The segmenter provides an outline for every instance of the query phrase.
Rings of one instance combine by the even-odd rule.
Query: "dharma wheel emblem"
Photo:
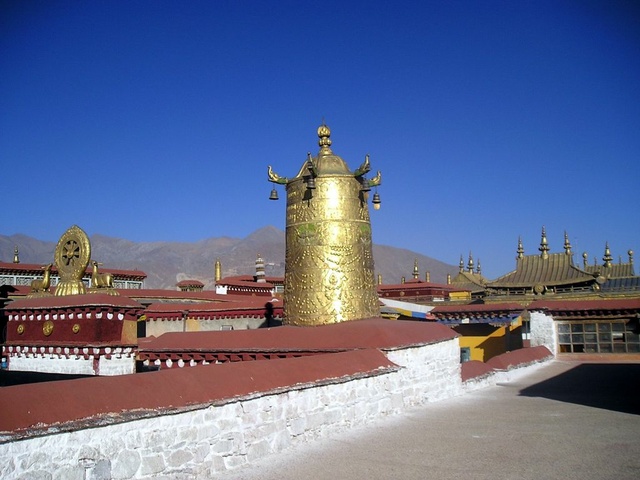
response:
[[[57,244],[54,256],[56,265],[60,276],[60,281],[55,292],[55,296],[73,295],[86,293],[86,288],[82,280],[91,255],[91,249],[89,240],[85,232],[78,227],[74,225],[64,233]]]
[[[20,335],[24,333],[25,329],[24,325],[22,324],[21,324],[17,326],[17,333]]]
[[[80,325],[76,323],[76,324],[73,325],[72,330],[73,333],[76,334],[80,331]]]
[[[64,251],[62,255],[63,264],[69,266],[69,265],[74,266],[76,261],[80,256],[80,247],[75,240],[68,240],[64,245]]]
[[[49,321],[44,322],[43,327],[43,334],[46,336],[50,336],[53,330],[54,326],[53,322],[51,320],[47,320]]]

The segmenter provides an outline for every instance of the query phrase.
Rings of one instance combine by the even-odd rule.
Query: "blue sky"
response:
[[[268,164],[284,177],[296,174],[308,151],[318,152],[316,130],[323,118],[332,131],[333,148],[354,170],[369,152],[373,169],[383,171],[382,210],[372,213],[373,242],[411,249],[454,265],[471,251],[481,260],[484,274],[492,279],[513,269],[518,237],[522,236],[526,253],[536,253],[545,224],[552,253],[561,251],[565,229],[577,253],[601,258],[607,240],[616,260],[630,248],[640,253],[640,222],[637,195],[640,177],[640,6],[632,1],[439,1],[435,2],[175,1],[1,1],[0,5],[0,160],[3,166],[4,203],[0,234],[21,233],[54,242],[73,223],[92,233],[139,241],[193,241],[220,236],[242,237],[267,224],[284,229],[285,201],[269,202]]]

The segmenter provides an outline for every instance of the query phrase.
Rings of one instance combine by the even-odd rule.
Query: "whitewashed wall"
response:
[[[402,367],[394,371],[332,384],[305,388],[295,388],[279,394],[270,394],[217,406],[209,406],[176,414],[159,414],[154,417],[105,426],[82,429],[0,444],[0,477],[4,479],[32,478],[71,479],[146,479],[157,475],[212,478],[215,473],[232,469],[295,444],[317,438],[388,415],[397,413],[410,406],[448,398],[461,393],[458,338],[454,338],[437,344],[387,352],[389,359]]]
[[[105,353],[99,349],[90,347],[71,349],[67,347],[8,347],[5,354],[9,359],[9,371],[24,371],[48,373],[87,375],[99,375],[106,376],[132,374],[136,372],[135,351],[130,347],[115,347],[106,349],[111,358],[106,358]],[[73,349],[79,352],[73,354]]]
[[[530,344],[532,347],[537,346],[546,346],[556,357],[558,348],[556,343],[557,333],[557,326],[553,319],[553,317],[540,311],[530,311]]]

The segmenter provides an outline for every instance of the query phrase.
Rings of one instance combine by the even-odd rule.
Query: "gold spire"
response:
[[[459,267],[459,273],[463,273],[464,271],[464,261],[462,253],[460,256]]]
[[[545,227],[543,225],[542,230],[541,241],[540,245],[539,250],[541,253],[541,258],[546,259],[548,259],[549,256],[548,251],[549,253],[549,248],[546,235]]]
[[[481,275],[481,265],[480,260],[478,257],[476,269],[476,273],[479,275]]]
[[[413,273],[413,277],[414,279],[418,279],[419,277],[418,262],[417,257],[414,261]]]
[[[425,276],[425,281],[429,283],[430,281],[430,271],[426,271]]]
[[[564,235],[564,248],[565,252],[567,255],[571,255],[572,254],[571,249],[572,249],[567,232],[565,230]]]
[[[468,270],[469,273],[473,273],[474,263],[473,258],[471,250],[469,253],[468,264],[467,266]]]
[[[447,285],[450,285],[451,283],[451,275],[449,272],[447,275]]]
[[[216,258],[214,269],[215,273],[214,272],[215,277],[214,277],[216,283],[220,281],[222,277],[221,267],[221,263],[219,258]]]
[[[521,238],[521,236],[519,236],[518,240],[517,255],[516,259],[522,259],[524,256],[524,250]]]
[[[382,274],[378,274],[377,277],[377,281],[378,285],[382,285]]]
[[[628,250],[629,264],[633,265],[633,257],[634,253],[633,250]]]
[[[605,251],[603,259],[604,265],[602,266],[609,268],[612,266],[612,257],[609,246],[607,240],[605,247]]]
[[[13,263],[18,264],[20,263],[18,247],[16,245],[14,249],[14,254]]]
[[[332,153],[330,147],[332,143],[330,138],[331,132],[328,126],[327,126],[323,123],[317,130],[317,134],[319,138],[318,144],[321,148],[321,153],[328,154]]]
[[[583,259],[583,266],[586,268],[588,265],[588,254],[585,250],[582,255]]]

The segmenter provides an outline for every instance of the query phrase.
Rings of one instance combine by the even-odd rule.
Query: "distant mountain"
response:
[[[193,243],[165,242],[135,242],[96,234],[90,238],[93,259],[103,263],[105,268],[133,270],[141,270],[147,274],[146,287],[174,289],[179,280],[194,279],[202,281],[207,289],[214,289],[214,266],[217,258],[221,260],[223,276],[229,276],[255,273],[255,260],[258,253],[264,259],[267,276],[284,276],[285,246],[285,233],[271,225],[259,229],[244,238],[221,237],[208,239]],[[430,271],[431,281],[445,283],[447,273],[456,274],[456,267],[408,250],[382,245],[374,245],[373,250],[376,274],[382,274],[384,284],[400,283],[403,276],[408,280],[412,278],[414,259],[418,260],[421,280],[425,278],[425,271]],[[42,241],[20,234],[9,236],[0,235],[0,261],[12,263],[14,248],[18,246],[21,263],[45,264],[52,262],[56,243]]]

